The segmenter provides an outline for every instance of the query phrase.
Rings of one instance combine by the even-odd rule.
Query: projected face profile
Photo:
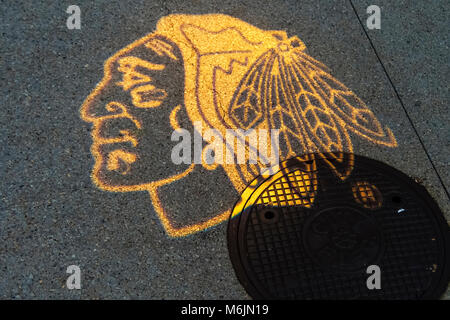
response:
[[[315,161],[324,161],[339,179],[346,179],[351,172],[353,148],[349,133],[353,133],[373,143],[391,147],[396,147],[396,141],[390,129],[382,126],[368,107],[350,90],[332,76],[328,68],[307,54],[305,44],[296,36],[289,36],[285,31],[263,30],[238,19],[223,14],[185,15],[168,15],[160,19],[154,32],[136,41],[119,51],[105,62],[103,79],[86,99],[81,109],[82,120],[92,123],[92,153],[95,159],[91,178],[100,189],[117,192],[148,191],[153,205],[165,229],[170,236],[182,236],[205,229],[226,220],[229,216],[231,207],[198,219],[194,215],[190,223],[175,227],[176,212],[168,213],[160,196],[161,187],[189,178],[198,166],[209,171],[222,170],[235,190],[240,193],[264,168],[265,160],[260,158],[256,163],[188,164],[174,165],[171,160],[170,135],[186,121],[193,127],[200,122],[202,130],[214,129],[224,140],[228,129],[257,130],[279,129],[280,137],[278,149],[280,161],[303,154],[316,153],[316,158],[309,159],[313,166]],[[252,153],[259,147],[242,135],[236,138],[244,141],[247,152]],[[223,142],[223,149],[236,153],[235,146]],[[311,199],[308,203],[312,205],[314,189],[310,189]],[[330,155],[335,154],[335,161],[329,161]],[[342,150],[348,153],[343,157]]]
[[[93,172],[93,178],[102,189],[113,191],[125,191],[146,190],[152,182],[170,178],[183,172],[186,168],[164,165],[171,162],[170,149],[160,147],[161,141],[170,141],[171,127],[169,119],[170,114],[180,101],[172,91],[183,84],[183,66],[180,54],[174,45],[155,36],[145,41],[136,43],[120,51],[105,63],[103,79],[86,100],[81,111],[83,119],[93,124],[92,136],[93,140],[92,151],[96,160]]]

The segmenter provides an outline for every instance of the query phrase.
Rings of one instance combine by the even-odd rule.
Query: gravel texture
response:
[[[226,223],[184,238],[169,238],[165,233],[146,192],[114,193],[99,190],[91,183],[90,172],[94,163],[91,153],[91,124],[81,121],[79,111],[82,102],[103,76],[103,62],[120,49],[154,30],[158,19],[171,13],[226,13],[263,29],[286,30],[289,35],[297,35],[306,45],[310,55],[330,67],[334,76],[345,84],[369,105],[382,124],[392,129],[400,145],[392,150],[352,136],[355,152],[387,163],[422,182],[450,220],[450,207],[447,195],[348,1],[279,1],[271,2],[250,0],[240,1],[78,1],[82,15],[82,30],[68,30],[66,9],[72,2],[1,1],[0,93],[0,162],[0,299],[119,299],[141,298],[154,299],[245,299],[249,298],[237,280],[231,265],[226,244]],[[378,1],[382,9],[382,29],[368,32],[421,138],[445,184],[449,187],[449,138],[448,85],[449,66],[447,21],[449,6],[446,1],[434,1],[423,4],[416,1]],[[200,180],[191,185],[189,191],[174,188],[172,202],[195,215],[199,207],[217,202],[217,206],[230,207],[236,199],[229,184]],[[65,287],[67,265],[80,265],[82,274],[82,290],[69,290]],[[365,21],[365,9],[370,1],[358,1],[356,7],[361,18]],[[164,140],[159,148],[170,148],[173,142]]]

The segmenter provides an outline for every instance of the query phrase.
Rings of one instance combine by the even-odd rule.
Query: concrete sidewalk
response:
[[[94,162],[91,152],[91,125],[80,119],[80,106],[102,77],[104,61],[132,42],[155,30],[158,19],[173,13],[195,14],[222,13],[235,17],[264,30],[285,30],[289,36],[298,36],[306,45],[308,54],[330,68],[332,75],[354,91],[371,109],[382,125],[392,129],[398,143],[396,148],[383,147],[352,136],[355,153],[382,161],[404,172],[424,184],[450,222],[450,203],[445,189],[450,187],[450,140],[448,102],[449,66],[447,20],[449,4],[444,1],[434,1],[423,4],[412,1],[387,2],[353,1],[360,19],[365,22],[367,5],[378,4],[382,10],[381,30],[367,30],[379,58],[375,53],[349,1],[275,1],[269,6],[266,1],[191,1],[79,1],[82,17],[82,30],[67,30],[66,23],[68,2],[36,4],[28,1],[19,1],[3,6],[1,16],[1,64],[0,157],[3,169],[1,173],[0,256],[0,298],[87,299],[112,299],[135,298],[158,299],[249,299],[237,280],[229,259],[226,241],[226,222],[204,231],[180,238],[168,238],[147,192],[112,193],[100,190],[92,183],[90,175]],[[236,191],[228,184],[206,179],[190,185],[188,190],[178,186],[170,191],[174,196],[166,201],[193,214],[211,206],[225,210],[236,201]],[[65,286],[67,265],[80,265],[82,273],[82,290],[68,290]],[[172,149],[173,143],[168,139],[160,139],[157,152]],[[182,98],[184,88],[174,86],[174,90]],[[155,117],[154,124],[167,120]]]

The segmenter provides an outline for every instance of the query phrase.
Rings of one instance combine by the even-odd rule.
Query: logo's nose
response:
[[[111,99],[105,96],[106,95],[99,94],[96,88],[89,96],[85,101],[81,109],[81,112],[84,120],[89,121],[93,121],[99,118],[112,115],[119,114],[126,112],[126,108],[123,104],[116,102],[111,102]]]

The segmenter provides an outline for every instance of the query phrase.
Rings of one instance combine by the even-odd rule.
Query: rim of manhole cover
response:
[[[351,154],[340,153],[338,157],[330,154],[322,155],[312,154],[293,158],[283,162],[272,171],[273,175],[259,176],[243,191],[241,197],[234,206],[228,226],[228,246],[231,260],[239,280],[251,297],[260,299],[438,299],[447,287],[450,274],[449,227],[439,208],[426,189],[401,172],[379,161]],[[374,275],[368,266],[378,265],[381,289],[368,289],[368,278]],[[347,173],[339,174],[344,167],[344,159],[351,159]]]

